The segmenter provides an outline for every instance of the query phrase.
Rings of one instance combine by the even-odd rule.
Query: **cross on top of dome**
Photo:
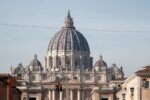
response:
[[[100,53],[99,60],[103,60],[103,57]]]

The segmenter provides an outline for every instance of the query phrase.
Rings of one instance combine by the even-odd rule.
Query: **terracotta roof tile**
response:
[[[147,66],[143,67],[142,68],[142,69],[134,73],[136,74],[136,75],[144,77],[150,77],[150,65]]]

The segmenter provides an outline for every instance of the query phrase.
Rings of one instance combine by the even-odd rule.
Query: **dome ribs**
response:
[[[89,53],[90,53],[89,45],[88,45],[87,41],[81,33],[72,28],[63,28],[62,30],[57,33],[56,34],[52,39],[49,44],[48,51],[57,50],[57,51],[62,50],[66,50],[77,51],[75,50],[80,51],[85,51]]]
[[[62,44],[63,45],[61,41],[61,40],[63,37],[63,32],[65,31],[64,29],[62,33],[60,33],[57,46],[57,50],[60,50],[58,49],[63,50]]]
[[[78,44],[77,42],[78,46],[78,50],[81,51],[82,49],[81,50],[82,46],[81,48],[81,43],[78,35],[76,31],[74,29],[73,32],[75,35],[77,39]]]
[[[59,33],[58,31],[52,38],[50,42],[49,43],[48,50],[46,51],[52,51],[55,38],[56,38]]]

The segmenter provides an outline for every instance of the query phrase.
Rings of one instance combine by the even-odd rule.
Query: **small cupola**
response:
[[[29,65],[29,70],[32,71],[42,71],[43,69],[43,68],[40,62],[37,58],[37,55],[35,53],[34,58]]]

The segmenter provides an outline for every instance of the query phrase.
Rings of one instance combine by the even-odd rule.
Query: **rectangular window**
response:
[[[100,81],[101,80],[101,76],[98,76],[98,80]]]
[[[91,76],[90,75],[86,75],[86,80],[91,80]]]
[[[108,100],[108,98],[103,98],[100,100]]]
[[[149,88],[149,81],[146,81],[146,88]]]
[[[77,80],[77,77],[73,77],[73,79]]]
[[[59,77],[56,77],[56,80],[59,80]]]
[[[111,78],[113,80],[115,80],[115,75],[112,75]]]
[[[36,98],[34,97],[30,97],[29,100],[36,100]]]
[[[142,79],[143,83],[143,88],[149,88],[149,81],[146,80],[148,79]]]

